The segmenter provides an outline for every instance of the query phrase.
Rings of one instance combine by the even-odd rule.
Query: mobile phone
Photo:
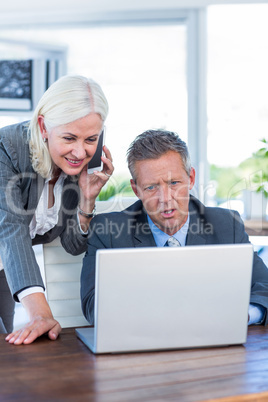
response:
[[[97,148],[95,153],[92,158],[89,162],[88,164],[87,171],[88,174],[92,174],[95,171],[101,171],[103,168],[103,163],[101,159],[101,157],[103,153],[103,149],[105,134],[105,130],[103,129],[99,137],[98,142]]]

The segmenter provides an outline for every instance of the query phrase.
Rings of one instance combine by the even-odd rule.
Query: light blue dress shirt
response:
[[[264,319],[265,314],[266,310],[265,308],[259,305],[253,304],[249,304],[249,320],[248,325],[257,324],[261,324]],[[170,236],[162,231],[156,226],[148,215],[147,216],[149,225],[155,241],[157,247],[164,247],[165,243],[166,243]],[[182,246],[186,246],[186,240],[189,224],[189,214],[187,220],[181,229],[172,236],[178,240]]]
[[[163,247],[167,241],[170,237],[169,235],[165,233],[156,226],[148,215],[147,216],[148,218],[148,222],[152,233],[157,247]],[[181,246],[185,246],[186,244],[186,238],[188,230],[189,224],[189,216],[188,214],[187,220],[183,227],[171,237],[175,238],[180,242]]]

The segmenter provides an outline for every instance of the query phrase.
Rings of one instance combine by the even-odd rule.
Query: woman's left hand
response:
[[[91,211],[88,209],[90,206],[94,207],[95,201],[100,192],[102,188],[107,182],[111,176],[114,170],[111,153],[105,145],[103,148],[105,155],[101,157],[103,163],[103,167],[102,171],[96,171],[92,174],[87,174],[87,165],[83,170],[80,175],[79,182],[79,186],[81,191],[80,198],[80,207],[81,209],[85,208],[85,211]]]

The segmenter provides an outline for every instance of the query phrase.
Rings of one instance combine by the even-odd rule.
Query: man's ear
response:
[[[192,166],[190,173],[190,187],[189,185],[190,190],[192,189],[195,183],[195,170]]]
[[[132,189],[135,194],[138,198],[140,198],[138,194],[138,190],[135,182],[132,178],[130,181],[130,182]]]

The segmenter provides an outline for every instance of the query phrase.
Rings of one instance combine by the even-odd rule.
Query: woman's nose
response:
[[[73,148],[72,153],[77,159],[81,159],[85,158],[86,154],[86,151],[84,145],[79,143],[76,143]]]

